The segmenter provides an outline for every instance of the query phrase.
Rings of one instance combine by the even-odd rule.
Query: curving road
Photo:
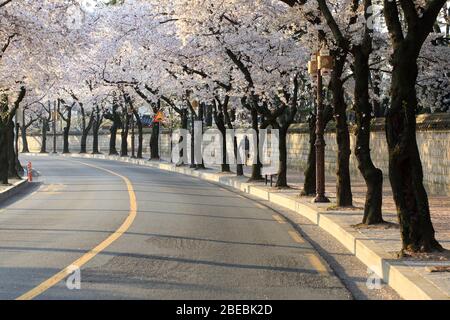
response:
[[[42,299],[348,299],[352,297],[321,257],[281,216],[260,204],[230,191],[197,179],[154,169],[101,160],[72,160],[56,157],[32,158],[34,168],[41,173],[35,189],[0,206],[0,299],[32,298]],[[81,290],[69,290],[66,285],[65,268],[81,258]]]

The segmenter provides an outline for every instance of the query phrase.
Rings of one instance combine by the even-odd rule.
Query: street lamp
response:
[[[323,114],[324,110],[323,103],[323,94],[322,90],[323,82],[323,76],[327,76],[331,71],[333,67],[333,59],[328,50],[323,49],[318,53],[313,55],[308,63],[308,72],[317,82],[317,99],[316,122],[316,139],[315,143],[316,151],[316,197],[313,202],[320,203],[326,203],[331,201],[325,196],[325,151],[324,128]]]

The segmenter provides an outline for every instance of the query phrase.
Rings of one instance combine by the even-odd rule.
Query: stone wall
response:
[[[450,115],[425,115],[417,117],[417,139],[424,171],[424,181],[428,190],[433,193],[450,194]],[[309,134],[307,126],[301,124],[292,126],[288,139],[288,164],[291,172],[300,174],[305,167],[308,155]],[[383,120],[373,122],[371,145],[373,161],[387,176],[388,170],[388,155]],[[336,171],[336,157],[337,147],[333,124],[329,124],[325,135],[326,145],[326,169],[327,175],[334,175]],[[353,152],[356,137],[351,133],[351,143],[352,153],[350,161],[350,171],[354,180],[361,177],[357,166],[357,162]],[[163,133],[160,142],[162,158],[168,159],[170,146],[169,134]],[[39,134],[34,135],[30,134],[28,138],[30,152],[40,152],[41,138]],[[102,134],[99,138],[99,147],[101,152],[107,153],[109,146],[109,134]],[[71,152],[78,152],[80,136],[74,133],[70,138]],[[150,132],[145,132],[144,137],[144,153],[149,154]],[[47,140],[48,151],[52,151],[53,145],[53,138],[50,133]],[[58,134],[57,139],[58,152],[62,151],[62,136]],[[88,139],[88,151],[92,150],[92,138],[91,135]],[[118,152],[120,147],[120,134],[117,138]]]
[[[40,133],[29,133],[27,136],[27,140],[30,152],[40,152],[42,139]],[[160,135],[160,147],[161,157],[164,159],[169,159],[170,153],[170,136],[167,132]],[[77,133],[73,133],[69,135],[69,148],[71,153],[76,153],[80,151],[81,134]],[[109,146],[110,136],[109,132],[103,132],[99,134],[99,151],[102,153],[109,153]],[[151,135],[150,130],[145,130],[143,137],[143,153],[147,156],[150,152],[150,139]],[[57,134],[56,150],[58,153],[63,151],[63,138],[62,134]],[[47,152],[53,152],[53,134],[48,132],[47,139]],[[88,153],[92,152],[92,142],[93,138],[90,134],[87,139],[87,151]],[[120,130],[117,135],[116,144],[117,151],[120,152],[120,147],[121,135],[120,137]],[[131,132],[128,138],[128,151],[131,156]],[[19,150],[22,150],[22,140],[19,138]],[[135,144],[137,153],[138,137],[137,132]],[[188,143],[188,150],[190,146]]]
[[[450,195],[450,115],[446,114],[420,115],[417,119],[417,132],[416,136],[423,167],[425,185],[429,192],[436,194]],[[307,132],[308,128],[304,125],[296,125],[291,128],[291,132],[288,139],[288,154],[289,167],[295,170],[304,170],[308,155],[308,150],[309,136]],[[371,152],[373,161],[376,166],[382,170],[387,180],[388,177],[388,152],[383,118],[373,122],[371,137]],[[336,171],[336,160],[337,148],[336,137],[332,123],[327,128],[325,138],[327,144],[325,158],[326,173],[329,175],[334,175]],[[357,177],[362,179],[357,166],[357,160],[354,154],[355,143],[356,139],[355,135],[351,132],[350,137],[352,154],[350,160],[350,172],[353,177]]]

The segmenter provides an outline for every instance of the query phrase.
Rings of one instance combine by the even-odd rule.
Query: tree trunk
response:
[[[101,113],[100,109],[97,104],[93,113],[92,129],[93,133],[93,144],[92,153],[95,154],[100,154],[99,147],[99,131],[101,127],[103,121],[104,113]]]
[[[80,154],[84,154],[87,153],[87,142],[88,132],[85,131],[87,130],[83,130],[80,145]]]
[[[375,118],[383,117],[384,115],[381,104],[381,92],[380,85],[381,79],[380,72],[374,71],[373,72],[372,82],[373,84],[373,93],[375,97],[373,100],[373,113]]]
[[[191,155],[190,168],[194,168],[196,167],[195,162],[195,139],[194,134],[195,118],[194,114],[191,112],[191,150],[190,150]]]
[[[70,153],[69,146],[69,136],[71,124],[72,108],[69,108],[68,111],[66,121],[65,119],[66,125],[63,130],[63,153],[68,154],[66,153]]]
[[[63,153],[68,154],[66,153],[70,153],[69,146],[69,137],[70,127],[66,126],[63,130]]]
[[[8,147],[7,127],[4,123],[0,123],[0,180],[2,184],[8,184]]]
[[[210,127],[212,126],[213,118],[213,110],[212,105],[206,105],[206,110],[205,123],[206,127]]]
[[[355,101],[356,121],[356,141],[355,152],[358,162],[358,167],[365,181],[367,188],[366,198],[364,211],[363,224],[370,225],[384,222],[382,218],[382,192],[383,178],[382,171],[373,164],[370,151],[370,137],[372,113],[372,107],[370,103],[369,90],[369,78],[370,72],[368,54],[364,53],[362,48],[357,46],[354,50]]]
[[[151,152],[150,160],[158,160],[160,159],[159,152],[159,137],[160,123],[158,122],[153,122],[152,129],[152,131],[150,141],[150,154]]]
[[[130,117],[128,116],[126,116],[125,122],[122,127],[121,134],[121,148],[120,155],[121,157],[125,157],[128,156],[128,141],[129,123]]]
[[[7,133],[8,163],[8,177],[14,179],[20,179],[20,177],[17,168],[18,168],[17,163],[17,159],[14,144],[14,123],[11,119],[8,124],[7,129]]]
[[[27,129],[26,127],[23,123],[21,127],[20,126],[21,131],[22,147],[22,153],[30,153],[27,139],[27,133],[26,135]]]
[[[226,128],[224,124],[221,128],[219,128],[220,131],[223,137],[222,148],[222,157],[221,172],[231,172],[230,166],[227,160],[227,155],[226,136]]]
[[[289,125],[283,125],[279,130],[279,167],[277,175],[276,187],[280,188],[284,188],[288,187],[287,180],[287,130],[288,132]]]
[[[15,128],[15,136],[14,140],[15,146],[14,152],[15,156],[15,164],[17,172],[19,175],[19,177],[24,175],[24,170],[20,162],[19,157],[19,137],[20,127],[19,123],[16,123]]]
[[[333,93],[333,107],[336,120],[336,136],[338,148],[337,157],[337,173],[336,198],[337,206],[342,207],[347,207],[353,205],[352,199],[351,184],[349,168],[349,162],[351,153],[350,146],[350,139],[346,113],[346,106],[344,98],[344,93],[342,80],[341,78],[347,54],[343,54],[336,59],[335,68],[333,69],[330,86]]]
[[[416,89],[416,80],[418,75],[417,58],[419,51],[411,41],[404,40],[396,49],[392,57],[393,68],[391,90],[391,108],[387,110],[386,125],[386,132],[389,154],[389,175],[401,230],[402,246],[402,251],[425,252],[443,249],[435,238],[435,234],[430,215],[427,193],[423,185],[423,171],[416,138],[416,119],[415,115],[417,106]]]
[[[113,123],[113,124],[110,129],[110,136],[109,151],[109,155],[118,155],[117,149],[116,148],[117,130],[117,123]]]
[[[136,110],[134,111],[136,122],[136,124],[138,128],[138,142],[137,157],[138,159],[142,159],[143,157],[143,127],[142,122],[139,115],[137,111]]]
[[[99,154],[99,125],[95,121],[93,128],[93,149],[92,153],[95,154]]]
[[[244,174],[244,168],[243,164],[241,164],[237,163],[236,168],[236,175],[239,176],[243,176]],[[234,138],[234,147],[236,158],[236,160],[240,160],[238,158],[238,151],[239,153],[237,142],[237,138]]]
[[[180,116],[181,118],[181,128],[187,132],[188,126],[188,110],[186,109],[182,109],[181,112]],[[182,148],[180,148],[179,155],[180,159],[182,160],[184,157],[184,152],[187,152]],[[184,138],[182,134],[179,139],[179,146],[182,143]],[[183,162],[178,165],[180,166],[186,164]]]
[[[47,148],[47,135],[48,123],[47,119],[43,119],[42,124],[42,132],[41,137],[42,137],[40,153],[47,153],[46,146]]]
[[[222,147],[222,155],[221,172],[230,172],[230,166],[228,163],[227,158],[226,137],[226,126],[225,126],[223,110],[221,111],[214,110],[213,114],[215,123],[223,138]]]
[[[251,109],[252,129],[254,129],[256,133],[257,137],[256,154],[257,152],[257,162],[256,164],[252,164],[252,169],[251,176],[249,180],[250,181],[262,181],[263,179],[262,175],[261,174],[261,170],[262,164],[261,164],[258,151],[260,146],[259,135],[259,131],[258,114],[257,110],[253,107]]]
[[[229,129],[234,129],[233,126],[232,121],[234,123],[235,119],[234,108],[229,111],[228,110],[228,106],[229,102],[227,100],[223,107],[224,121],[228,128]],[[238,149],[237,138],[235,137],[233,142],[233,146],[235,155],[236,165],[236,175],[239,176],[243,176],[244,174],[244,165],[239,163],[240,161],[238,153]],[[225,131],[225,138],[226,136],[226,129]]]
[[[92,127],[94,123],[94,119],[95,115],[93,110],[89,116],[89,120],[86,126],[86,118],[85,112],[83,106],[82,108],[82,133],[80,151],[81,154],[87,153],[87,138]]]
[[[198,119],[201,123],[201,132],[203,135],[204,118],[204,114],[205,106],[202,102],[199,106],[198,111]],[[197,164],[196,167],[197,170],[204,169],[205,169],[204,160],[203,161],[203,156],[201,156],[201,163]]]

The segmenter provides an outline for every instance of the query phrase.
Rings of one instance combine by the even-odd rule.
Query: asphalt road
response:
[[[191,177],[116,162],[87,159],[74,160],[50,157],[32,158],[34,168],[40,172],[35,189],[0,206],[0,299],[32,298],[37,299],[352,299],[351,294],[313,247],[279,215],[271,209],[228,190]],[[80,270],[81,288],[71,290],[67,287],[65,268],[77,261],[82,265]]]

